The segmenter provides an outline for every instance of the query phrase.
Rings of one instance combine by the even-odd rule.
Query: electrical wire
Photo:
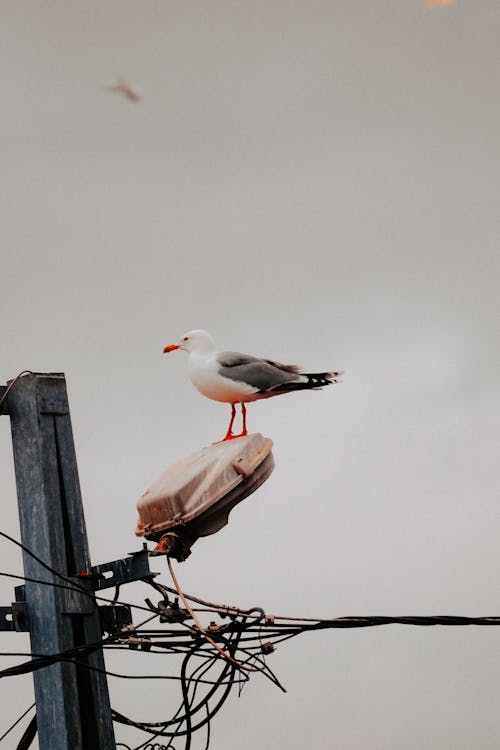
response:
[[[8,735],[36,705],[35,703],[34,703],[27,708],[24,712],[0,737],[0,742],[8,736]]]
[[[179,584],[174,572],[170,557],[167,557],[167,562],[171,576],[178,594],[187,610],[191,615],[199,630],[207,641],[225,658],[229,661],[234,664],[240,669],[252,672],[259,671],[258,669],[239,663],[227,654],[208,634],[191,608]]]
[[[213,686],[195,707],[191,704],[190,709],[190,715],[193,716],[206,706],[219,687],[225,685],[233,686],[237,681],[232,680],[224,681],[229,667],[225,667],[223,671],[216,682],[214,682]],[[164,729],[179,722],[183,723],[186,719],[185,715],[178,716],[184,704],[182,704],[170,721],[154,722],[148,723],[144,722],[140,722],[141,726],[154,727],[160,727]],[[200,676],[196,678],[195,690],[193,690],[192,703],[194,703],[197,688],[199,684],[203,684],[202,676],[207,670],[213,666],[218,657],[212,655],[207,668],[203,670]],[[198,667],[191,675],[189,679],[193,681],[197,670],[201,667]],[[194,653],[188,654],[190,658],[196,654]],[[246,682],[248,678],[247,679],[239,682]]]
[[[187,717],[187,708],[184,716],[180,717],[176,712],[176,718],[166,722],[156,722],[150,723],[133,721],[113,709],[113,717],[117,722],[129,724],[145,731],[149,731],[154,727],[164,727],[157,732],[156,736],[178,737],[190,735],[203,726],[208,725],[213,717],[221,708],[228,696],[232,686],[239,681],[235,676],[237,668],[235,664],[226,661],[219,678],[219,684],[225,686],[215,706],[209,709],[209,701],[215,693],[213,689],[194,707],[190,705],[191,716],[202,708],[206,706],[206,716],[193,727],[191,723],[188,728],[180,730],[178,727],[175,732],[165,731],[166,727],[174,723],[178,724],[179,720],[189,721]],[[241,634],[236,632],[232,637],[232,641],[229,647],[230,655],[234,655],[238,647]],[[187,670],[187,664],[189,660],[195,653],[193,648],[191,653],[187,655],[188,659],[184,661],[184,670]],[[217,654],[213,654],[213,659],[221,659]],[[183,702],[185,705],[185,693],[183,688]],[[203,681],[197,678],[198,683]],[[226,680],[228,669],[229,675]]]
[[[26,728],[22,736],[19,741],[17,746],[17,750],[27,750],[32,744],[37,732],[37,715],[35,714]]]
[[[173,740],[184,740],[184,750],[191,750],[194,733],[205,726],[207,734],[205,748],[209,746],[211,721],[223,706],[234,686],[243,686],[250,678],[250,673],[259,672],[280,689],[285,690],[267,663],[266,656],[274,650],[275,646],[299,635],[319,630],[371,627],[386,625],[438,626],[500,626],[500,617],[428,616],[381,616],[322,618],[277,616],[266,615],[260,607],[248,609],[214,603],[185,593],[180,586],[169,558],[167,560],[174,585],[174,589],[159,584],[149,577],[142,579],[164,597],[156,606],[146,599],[147,608],[119,601],[117,587],[112,600],[101,597],[55,570],[22,544],[4,532],[0,532],[0,536],[17,545],[63,583],[33,579],[8,573],[0,573],[4,576],[80,592],[109,605],[122,604],[148,612],[148,617],[133,625],[128,625],[94,643],[81,645],[55,654],[5,653],[0,655],[30,657],[29,661],[0,670],[0,678],[34,672],[58,662],[68,662],[111,677],[133,680],[168,680],[181,682],[181,703],[172,717],[161,721],[137,721],[112,708],[112,717],[115,722],[133,727],[147,734],[148,738],[133,750],[146,750],[147,746],[174,750]],[[139,649],[144,653],[182,658],[179,674],[123,674],[89,665],[81,658],[98,649],[109,651]],[[229,621],[204,627],[197,616],[202,610]],[[36,717],[25,732],[19,747],[28,749],[36,731]],[[182,602],[184,609],[180,608],[177,599],[172,603],[168,594],[175,594]],[[158,738],[168,738],[167,746],[152,742]],[[119,742],[118,746],[132,750],[126,743]],[[192,607],[189,601],[201,605],[202,609]],[[150,627],[153,620],[159,620],[158,627]]]
[[[211,656],[206,659],[208,662],[208,667],[204,664],[199,665],[194,671],[190,677],[190,680],[193,680],[196,673],[201,670],[200,676],[204,675],[209,670],[213,664],[215,657]],[[158,737],[158,732],[156,732],[142,743],[131,750],[141,750],[147,746],[150,742]],[[182,716],[179,720],[178,716],[183,707],[182,703],[172,718],[176,720],[180,726],[182,723]],[[190,703],[191,707],[199,684],[195,682],[193,693]],[[166,749],[171,748],[171,744],[174,738],[169,739],[169,743]]]
[[[427,617],[365,617],[331,618],[287,618],[267,617],[259,609],[259,617],[248,621],[252,611],[233,607],[217,605],[189,595],[189,599],[205,604],[210,612],[215,612],[223,617],[229,614],[231,622],[218,628],[214,626],[209,641],[204,637],[205,648],[213,646],[212,642],[215,638],[225,649],[229,649],[234,638],[238,637],[238,647],[230,652],[236,664],[230,663],[233,674],[237,667],[246,666],[250,663],[258,665],[258,670],[284,691],[284,688],[265,661],[265,654],[274,649],[274,645],[303,633],[330,628],[353,628],[375,626],[386,624],[413,625],[464,625],[469,624],[500,625],[500,617],[472,618],[443,616]],[[136,722],[114,711],[114,720],[123,723],[128,723],[147,732],[156,729],[150,740],[166,736],[172,738],[167,747],[171,748],[172,739],[185,737],[186,748],[190,749],[192,734],[203,726],[210,728],[210,720],[221,707],[231,688],[226,688],[226,695],[222,695],[214,709],[209,708],[208,696],[196,706],[196,710],[206,709],[207,716],[195,725],[191,719],[195,708],[193,704],[195,692],[188,700],[185,684],[181,683],[183,694],[184,717],[177,712],[169,722]],[[161,587],[179,596],[196,625],[191,637],[200,638],[206,635],[206,630],[193,615],[194,609],[187,604],[186,596],[174,578],[175,588]],[[145,628],[139,632],[151,638],[158,648],[171,642],[169,636],[163,645],[161,630]],[[185,666],[189,660],[197,652],[193,648],[193,653],[186,657]],[[184,725],[177,723],[184,718]],[[268,643],[262,643],[264,635]],[[188,717],[188,705],[192,713]],[[145,748],[144,742],[138,748]],[[216,687],[211,690],[211,698]],[[245,683],[240,681],[240,687]]]
[[[94,591],[83,587],[70,578],[58,572],[42,560],[23,544],[14,538],[4,532],[0,531],[0,536],[6,539],[23,550],[34,559],[43,567],[57,577],[65,581],[69,586],[62,585],[48,580],[30,578],[23,575],[17,575],[9,573],[0,572],[0,576],[13,578],[26,581],[68,590],[76,591],[94,600],[103,601],[110,605],[117,604],[123,605],[146,612],[151,612],[150,608],[116,599],[111,600],[96,594]]]
[[[46,667],[59,662],[68,662],[87,669],[94,672],[121,679],[138,680],[158,680],[181,681],[181,677],[176,675],[161,675],[153,674],[141,675],[123,674],[104,669],[99,668],[80,661],[77,658],[67,655],[63,652],[51,655],[40,655],[27,653],[13,652],[0,652],[0,656],[12,657],[15,656],[32,656],[33,659],[6,669],[0,670],[0,679],[5,677],[16,676],[23,674],[32,673]],[[78,648],[82,655],[102,647],[100,644]],[[220,686],[221,682],[202,679],[199,681],[203,684]],[[230,683],[221,683],[230,686],[244,679],[234,680]],[[73,652],[78,649],[72,649]]]

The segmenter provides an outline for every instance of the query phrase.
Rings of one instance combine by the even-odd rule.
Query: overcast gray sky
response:
[[[2,72],[1,245],[3,339],[0,383],[24,369],[66,372],[93,563],[116,559],[141,545],[134,535],[137,498],[167,465],[224,435],[230,408],[203,398],[190,384],[182,351],[163,358],[162,348],[192,327],[208,328],[220,346],[298,363],[309,369],[345,368],[344,384],[316,393],[296,394],[249,406],[249,427],[273,439],[276,470],[265,486],[235,510],[226,529],[196,544],[190,559],[177,569],[185,590],[216,601],[262,606],[271,613],[313,616],[404,614],[499,615],[499,285],[500,9],[497,0],[463,0],[429,11],[421,0],[194,2],[30,0],[0,5],[0,68]],[[497,749],[500,735],[500,632],[493,628],[387,628],[312,634],[280,646],[271,663],[289,691],[284,695],[257,677],[213,722],[213,748],[340,748],[344,750]],[[178,699],[160,683],[138,686],[110,680],[112,704],[124,713],[161,719]],[[0,419],[2,528],[19,535],[8,418]],[[11,678],[0,683],[1,731],[31,702],[31,678]],[[140,89],[142,100],[135,104],[101,87],[119,73]],[[127,653],[109,663],[145,671],[153,663]],[[2,542],[2,570],[21,571],[18,553]],[[2,651],[28,649],[25,635],[1,635]],[[147,594],[137,585],[127,587],[127,597],[138,602]],[[12,583],[2,582],[2,606],[12,601]],[[118,729],[117,736],[129,741],[137,735]]]

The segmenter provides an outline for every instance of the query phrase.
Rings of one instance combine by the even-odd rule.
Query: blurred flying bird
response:
[[[431,10],[440,6],[444,6],[453,4],[456,0],[424,0],[424,4],[426,8]]]
[[[190,378],[195,387],[205,396],[214,400],[231,404],[231,418],[224,440],[247,435],[245,403],[268,398],[294,391],[316,389],[338,382],[341,371],[314,373],[303,373],[296,365],[285,365],[278,362],[235,352],[217,351],[214,341],[206,330],[192,330],[185,334],[177,343],[166,346],[162,352],[167,353],[179,349],[189,352],[188,369]],[[242,432],[235,435],[232,431],[237,403],[241,403],[242,421]]]
[[[135,102],[139,101],[140,97],[138,93],[132,87],[124,78],[117,76],[113,81],[103,87],[110,91],[116,92],[121,94],[127,98],[131,101]]]

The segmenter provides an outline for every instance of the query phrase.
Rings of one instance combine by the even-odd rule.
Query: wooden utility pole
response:
[[[26,619],[34,655],[56,654],[83,644],[99,643],[101,639],[99,615],[91,585],[77,575],[91,571],[91,567],[64,374],[32,374],[20,378],[6,396],[1,413],[10,414],[22,543],[49,566],[75,582],[80,587],[88,586],[89,594],[48,585],[52,583],[64,586],[64,582],[23,551],[25,577],[48,582],[43,584],[27,581],[24,587]],[[77,662],[60,662],[33,672],[40,750],[114,750],[115,743],[106,676],[103,672],[104,662],[101,648],[77,657]],[[5,387],[0,387],[0,397],[7,392]]]

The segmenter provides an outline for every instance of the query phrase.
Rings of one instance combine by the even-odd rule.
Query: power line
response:
[[[58,584],[50,580],[37,579],[23,575],[18,575],[4,572],[0,572],[0,576],[13,578],[26,581],[68,590],[74,591],[93,599],[111,604],[122,604],[142,611],[151,612],[150,608],[117,599],[110,600],[105,597],[96,595],[94,591],[87,589],[80,585],[70,578],[60,573],[45,562],[28,548],[16,539],[4,532],[0,531],[0,537],[4,538],[20,548],[37,562],[50,573],[64,581],[69,585]]]
[[[8,735],[36,705],[35,703],[32,703],[21,715],[0,737],[0,742],[8,736]]]
[[[17,750],[28,749],[38,728],[41,747],[62,750],[91,747],[108,750],[116,747],[112,722],[133,727],[149,736],[135,750],[146,750],[158,738],[166,738],[163,750],[173,750],[173,740],[184,742],[184,750],[190,750],[194,732],[206,728],[206,749],[210,741],[210,722],[223,706],[233,687],[246,685],[251,675],[259,673],[280,689],[285,690],[266,661],[277,645],[305,633],[328,629],[362,628],[386,625],[413,626],[500,626],[500,617],[426,616],[376,616],[320,618],[267,615],[258,607],[247,609],[212,602],[184,593],[168,560],[175,588],[156,584],[149,570],[146,549],[128,568],[125,559],[93,568],[90,563],[64,377],[23,372],[18,375],[6,388],[0,387],[0,411],[11,411],[22,543],[2,531],[0,536],[23,549],[26,577],[2,572],[5,577],[24,579],[32,653],[3,655],[29,656],[31,660],[0,670],[0,679],[33,672],[37,712],[22,736]],[[106,676],[132,680],[170,680],[180,682],[180,701],[176,711],[161,721],[139,721],[110,708]],[[161,656],[176,656],[181,665],[175,674],[120,674],[104,668],[103,652],[126,648]],[[164,598],[155,605],[146,597],[144,606],[119,601],[119,583],[142,579]],[[110,570],[115,575],[117,565],[128,569],[126,575],[113,577],[116,593],[112,600],[96,595],[95,590],[105,588],[101,575]],[[135,625],[119,614],[118,604],[147,612],[148,618]],[[219,620],[203,626],[196,612],[212,613]],[[105,601],[108,607],[97,610],[96,600]],[[60,662],[61,670],[45,669]],[[61,588],[74,593],[70,596],[61,592]],[[196,610],[189,602],[202,606]],[[117,744],[131,750],[127,743]]]
[[[140,653],[184,656],[180,675],[124,674],[104,670],[107,675],[123,679],[141,680],[150,679],[174,680],[181,682],[182,702],[171,718],[160,721],[137,721],[114,709],[112,713],[115,722],[134,727],[148,734],[150,739],[137,746],[145,749],[150,740],[160,738],[184,738],[188,749],[194,732],[204,727],[208,729],[211,720],[221,709],[233,686],[247,682],[250,675],[241,675],[240,666],[250,664],[278,686],[283,687],[264,660],[277,644],[306,633],[320,630],[371,627],[386,625],[438,626],[463,626],[467,625],[494,626],[500,625],[500,617],[472,617],[443,615],[429,616],[375,616],[327,618],[299,618],[268,616],[259,608],[243,609],[213,603],[190,596],[193,599],[204,603],[208,611],[220,617],[220,624],[213,623],[202,631],[198,626],[175,620],[175,607],[165,599],[156,606],[149,603],[148,611],[154,610],[153,614],[143,622],[125,629],[97,642],[51,655],[24,654],[31,657],[30,661],[0,671],[0,678],[38,670],[58,661],[71,661],[89,669],[96,669],[78,660],[87,652],[97,648],[109,650],[128,649],[136,642],[149,643],[148,650]],[[163,620],[163,627],[151,627],[150,620],[157,617]],[[169,588],[146,580],[157,591],[163,593]],[[211,671],[219,665],[218,674],[212,679],[208,679]],[[206,694],[195,701],[202,686],[206,687]],[[202,659],[190,672],[192,658]],[[164,615],[170,606],[172,622]],[[205,639],[206,632],[210,632],[210,640]]]
[[[0,678],[33,672],[58,662],[70,662],[89,670],[97,669],[80,660],[85,654],[99,648],[107,650],[129,649],[138,642],[148,644],[148,650],[140,653],[183,656],[180,674],[124,674],[105,669],[100,671],[110,677],[133,680],[168,680],[181,682],[182,703],[171,718],[158,721],[137,721],[114,709],[112,713],[114,722],[131,726],[148,734],[150,738],[136,747],[145,750],[149,742],[158,738],[168,738],[170,744],[173,739],[184,738],[188,750],[191,745],[193,733],[206,726],[208,743],[210,722],[223,706],[232,688],[248,681],[249,675],[242,675],[241,668],[249,665],[279,687],[285,689],[265,661],[265,657],[278,644],[302,634],[319,630],[373,627],[385,625],[440,626],[500,626],[500,617],[472,617],[443,615],[429,616],[364,616],[329,618],[304,618],[284,616],[266,616],[261,608],[244,609],[211,602],[182,592],[177,579],[174,593],[183,595],[184,604],[187,599],[204,604],[204,610],[229,621],[217,625],[213,622],[208,630],[201,626],[197,617],[194,626],[175,619],[175,615],[193,619],[194,612],[191,607],[183,614],[168,601],[169,588],[149,580],[145,582],[164,595],[164,601],[155,606],[147,599],[148,607],[139,608],[154,613],[140,623],[113,634],[97,642],[54,654],[44,654],[5,652],[4,656],[24,655],[30,657],[29,661],[0,671]],[[55,576],[66,580],[70,585],[47,581],[35,581],[43,584],[72,589],[81,589],[73,581],[53,570]],[[167,619],[167,627],[151,627],[150,620]],[[211,671],[222,661],[226,661],[214,679],[208,679]],[[191,660],[196,657],[203,661],[190,671]],[[207,692],[195,703],[197,694],[203,685]],[[14,538],[0,531],[1,536],[16,544]],[[166,617],[167,604],[170,608],[172,623]],[[31,550],[25,548],[26,554],[33,554]],[[108,604],[115,603],[105,598]]]

